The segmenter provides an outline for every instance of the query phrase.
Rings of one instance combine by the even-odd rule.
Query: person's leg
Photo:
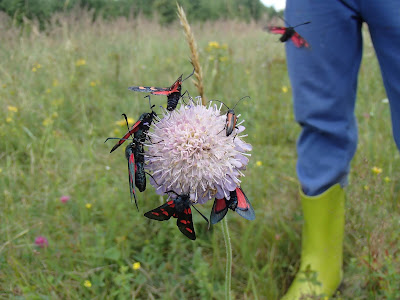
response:
[[[355,152],[357,143],[357,129],[354,111],[358,73],[362,52],[361,25],[359,19],[354,17],[357,6],[355,0],[348,1],[352,9],[338,1],[287,0],[285,15],[286,19],[292,26],[311,20],[311,24],[295,28],[308,42],[313,49],[297,48],[290,43],[286,45],[288,67],[293,93],[295,118],[303,128],[297,144],[298,157],[297,172],[301,187],[300,192],[304,217],[301,260],[300,269],[287,293],[283,299],[289,300],[318,295],[331,296],[337,288],[342,278],[342,257],[344,222],[344,193],[343,188],[347,183],[350,162]]]
[[[394,0],[377,1],[369,0],[364,0],[362,9],[365,20],[368,24],[371,36],[380,66],[384,84],[390,104],[392,120],[393,135],[397,146],[400,150],[400,0]]]
[[[303,128],[297,144],[298,156],[297,171],[300,183],[305,194],[311,196],[320,194],[334,184],[339,183],[346,185],[350,162],[356,150],[357,138],[357,128],[354,111],[357,83],[357,76],[362,54],[362,39],[360,30],[361,26],[359,22],[351,16],[355,14],[338,0],[332,1],[288,0],[285,13],[286,19],[292,26],[305,21],[311,21],[311,23],[297,28],[298,32],[311,44],[312,49],[298,49],[288,42],[286,46],[288,67],[293,93],[295,115],[296,119]]]

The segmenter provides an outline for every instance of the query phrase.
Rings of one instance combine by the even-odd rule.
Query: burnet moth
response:
[[[146,189],[146,173],[144,169],[144,149],[143,144],[145,140],[152,121],[156,114],[152,109],[152,112],[142,114],[137,122],[131,127],[129,127],[127,116],[123,114],[129,131],[120,139],[118,138],[107,138],[105,142],[110,139],[119,139],[118,143],[113,147],[110,153],[116,149],[129,138],[133,133],[132,141],[125,149],[125,155],[128,162],[129,182],[131,199],[134,198],[138,210],[138,206],[136,197],[135,186],[142,192]],[[151,106],[150,98],[149,96],[149,101],[151,109],[155,106]]]
[[[180,98],[182,97],[181,91],[182,87],[182,82],[184,81],[193,75],[195,71],[193,68],[193,72],[183,80],[182,79],[183,73],[170,87],[162,88],[156,87],[150,86],[152,87],[140,86],[133,86],[128,88],[129,90],[141,92],[148,92],[154,95],[166,95],[167,97],[167,110],[169,111],[173,111],[176,107]]]
[[[235,190],[230,192],[230,199],[228,200],[225,198],[218,199],[216,198],[214,202],[210,217],[211,224],[215,224],[222,220],[225,216],[228,210],[228,208],[238,213],[239,215],[248,220],[255,220],[255,213],[253,207],[241,188],[237,187]]]
[[[234,128],[236,128],[237,121],[237,117],[235,113],[234,109],[239,102],[243,99],[246,98],[250,98],[249,96],[245,96],[240,99],[237,102],[231,110],[224,102],[217,100],[209,100],[212,101],[216,101],[221,103],[227,107],[228,109],[226,116],[226,122],[224,130],[225,128],[226,130],[226,136],[228,136],[232,134]]]
[[[111,150],[110,153],[114,151],[128,139],[133,133],[135,137],[134,139],[139,142],[143,143],[145,140],[148,131],[153,120],[157,115],[153,110],[154,104],[152,107],[150,103],[150,108],[152,109],[151,113],[143,113],[139,118],[137,122],[131,127],[128,126],[128,131],[114,146]],[[146,96],[144,97],[149,97],[149,103],[150,101],[150,96]],[[126,115],[124,114],[123,114],[125,118],[126,120]]]
[[[272,33],[276,34],[280,34],[282,35],[279,40],[282,42],[286,42],[290,39],[297,48],[306,47],[306,48],[310,48],[310,46],[308,42],[301,36],[296,32],[294,28],[307,24],[312,23],[309,21],[295,26],[284,27],[274,26],[268,26],[267,29]],[[284,18],[283,20],[284,22],[288,24]]]
[[[180,194],[180,195],[173,191],[167,191],[166,194],[171,192],[177,195],[177,197],[154,209],[143,214],[148,218],[160,221],[168,220],[172,217],[177,218],[177,225],[180,231],[187,237],[192,240],[196,240],[196,236],[193,224],[192,217],[192,213],[191,209],[192,203],[190,200],[190,194]],[[208,219],[202,214],[193,206],[207,222],[209,223]]]

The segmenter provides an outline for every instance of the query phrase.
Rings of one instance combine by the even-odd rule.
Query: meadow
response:
[[[142,18],[92,22],[91,13],[76,11],[68,15],[55,15],[52,26],[40,32],[33,22],[16,28],[4,14],[0,17],[0,299],[220,299],[224,298],[225,247],[220,223],[210,228],[198,214],[194,213],[197,241],[190,241],[180,233],[174,221],[158,222],[145,218],[142,214],[163,202],[150,186],[138,196],[140,212],[130,200],[126,159],[123,149],[110,154],[113,143],[103,143],[107,137],[121,136],[126,130],[121,113],[135,120],[149,108],[145,94],[133,93],[126,88],[133,85],[170,86],[180,74],[188,75],[192,70],[189,60],[190,52],[178,21],[170,26],[162,26]],[[249,222],[231,211],[228,215],[233,251],[232,295],[234,299],[279,299],[289,286],[299,265],[302,218],[296,176],[296,139],[300,129],[294,120],[283,44],[274,36],[263,31],[264,24],[219,21],[192,25],[199,50],[207,99],[218,99],[230,106],[247,94],[252,100],[241,101],[236,110],[245,121],[247,141],[253,145],[252,156],[242,186],[256,211],[256,220]],[[356,112],[359,126],[359,146],[353,162],[347,194],[344,254],[344,282],[334,299],[400,299],[400,205],[400,156],[392,138],[390,113],[377,62],[367,28],[364,28],[364,54],[360,73]],[[194,97],[197,92],[193,83],[188,80],[183,85]],[[40,247],[34,243],[38,236],[46,237],[49,245]],[[165,97],[153,96],[152,100],[157,106],[166,104]],[[208,217],[212,206],[211,201],[199,208]],[[69,196],[68,201],[60,201],[61,196]]]

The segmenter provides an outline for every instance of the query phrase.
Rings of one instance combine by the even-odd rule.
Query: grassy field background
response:
[[[198,239],[192,243],[177,230],[174,220],[162,223],[146,219],[142,213],[159,205],[162,201],[151,186],[139,196],[140,213],[130,201],[126,161],[123,150],[108,154],[113,143],[104,144],[105,137],[122,135],[126,128],[117,124],[123,112],[134,119],[149,109],[144,94],[128,92],[127,87],[133,85],[170,86],[180,74],[188,75],[192,70],[189,60],[190,53],[179,23],[166,28],[142,19],[91,22],[90,13],[77,11],[73,14],[55,16],[53,26],[40,33],[32,23],[23,29],[10,26],[10,19],[0,14],[0,204],[0,298],[25,299],[223,299],[224,293],[225,251],[221,225],[213,226],[208,232],[206,224],[198,214],[193,214]],[[287,73],[283,45],[262,29],[263,25],[222,21],[192,26],[199,48],[207,99],[219,99],[231,106],[244,95],[252,97],[237,107],[249,135],[245,140],[253,145],[252,157],[242,186],[256,210],[257,218],[251,223],[230,212],[229,221],[233,246],[233,295],[235,299],[278,299],[288,288],[299,264],[302,216],[295,170],[296,157],[295,144],[299,129],[293,118],[290,85]],[[359,125],[359,147],[352,164],[350,183],[347,192],[344,258],[344,283],[335,299],[400,299],[400,230],[399,188],[400,166],[399,154],[392,139],[389,107],[371,42],[365,29],[364,55],[359,78],[357,113]],[[48,247],[40,248],[33,243],[38,235],[48,238]],[[189,80],[183,86],[194,96],[197,91]],[[153,96],[152,101],[157,105],[165,105],[165,97]],[[208,216],[212,202],[199,209]],[[67,204],[60,201],[61,195],[71,196]]]

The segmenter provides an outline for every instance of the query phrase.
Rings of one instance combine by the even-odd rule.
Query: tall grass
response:
[[[109,154],[111,144],[103,144],[107,136],[121,136],[126,129],[116,124],[124,113],[135,119],[149,107],[142,95],[126,90],[129,85],[169,86],[182,73],[189,74],[192,70],[185,38],[178,23],[165,28],[142,19],[92,22],[91,14],[77,10],[73,15],[55,15],[52,27],[43,33],[36,30],[34,23],[22,28],[11,27],[6,17],[0,16],[0,126],[0,295],[4,298],[21,296],[25,298],[78,299],[128,298],[147,299],[221,299],[224,294],[225,251],[221,230],[207,227],[199,216],[193,215],[198,238],[194,243],[179,233],[174,222],[155,223],[143,217],[142,213],[156,206],[161,201],[151,188],[139,195],[140,214],[129,200],[127,168],[123,150]],[[290,284],[299,262],[302,215],[297,195],[295,142],[300,129],[293,119],[290,88],[282,44],[262,30],[262,24],[222,22],[192,26],[203,65],[204,89],[208,99],[217,99],[231,105],[247,94],[252,100],[244,100],[235,110],[242,114],[249,136],[247,140],[255,149],[242,186],[256,210],[257,219],[250,223],[231,212],[229,223],[233,248],[232,299],[278,299]],[[391,136],[389,106],[380,100],[386,98],[371,42],[366,34],[363,64],[360,72],[357,113],[360,133],[358,151],[352,164],[351,183],[347,189],[345,255],[345,280],[338,299],[398,299],[400,282],[399,233],[399,195],[400,159]],[[50,245],[46,248],[35,247],[34,238],[40,235],[47,237]],[[196,87],[187,80],[183,86],[196,96]],[[166,98],[154,96],[152,102],[165,106]],[[62,195],[71,195],[70,201],[64,204],[58,199]],[[212,207],[210,203],[199,209],[208,213]],[[374,166],[383,169],[379,175],[371,171]],[[141,262],[140,270],[131,268],[134,262]]]

